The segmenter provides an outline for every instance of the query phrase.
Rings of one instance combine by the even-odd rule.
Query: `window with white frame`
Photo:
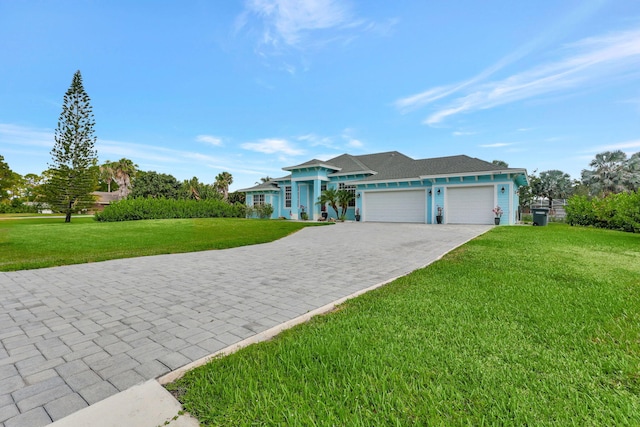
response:
[[[291,193],[292,187],[290,186],[285,186],[285,207],[287,208],[291,208],[291,201],[292,191]]]
[[[253,205],[254,207],[265,204],[265,195],[263,194],[254,194],[253,197]]]
[[[350,207],[355,207],[356,203],[355,196],[356,189],[355,185],[348,185],[344,183],[339,183],[339,185],[338,189],[340,190],[344,190],[348,191],[353,194],[353,198],[350,201],[348,205]]]

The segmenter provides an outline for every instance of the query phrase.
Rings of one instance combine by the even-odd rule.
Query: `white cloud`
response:
[[[611,144],[595,147],[591,152],[597,153],[605,151],[610,151],[621,150],[627,153],[634,153],[640,151],[640,140],[634,140],[632,141],[628,141]]]
[[[260,142],[245,143],[241,145],[242,148],[247,150],[259,152],[267,154],[272,154],[279,153],[291,156],[295,156],[304,154],[304,150],[294,148],[287,140],[271,138],[272,139],[262,139],[258,141]]]
[[[508,65],[516,61],[528,53],[538,44],[538,40],[534,40],[511,54],[502,59],[495,64],[484,70],[477,75],[460,83],[453,84],[432,88],[418,94],[409,96],[398,100],[393,104],[402,112],[407,112],[431,103],[435,101],[452,95],[489,77]]]
[[[196,141],[206,143],[215,146],[221,146],[222,144],[222,139],[218,137],[210,135],[199,135],[196,137]]]
[[[0,143],[3,145],[13,145],[28,146],[53,148],[54,142],[54,130],[33,128],[17,125],[0,123]]]
[[[417,94],[402,98],[394,102],[395,106],[403,112],[406,112],[418,108],[454,93],[461,88],[468,84],[463,83],[458,85],[453,85],[442,87],[436,87]]]
[[[462,113],[492,108],[501,105],[552,93],[573,90],[577,87],[586,86],[592,87],[602,84],[607,84],[614,78],[636,70],[640,62],[640,30],[634,29],[588,38],[564,47],[561,51],[565,56],[557,61],[542,64],[500,80],[482,83],[489,76],[522,55],[515,54],[476,76],[460,84],[436,87],[415,95],[398,100],[395,104],[402,111],[412,108],[416,108],[450,96],[464,89],[466,94],[451,99],[442,107],[429,115],[423,123],[430,125],[435,125],[452,116]]]
[[[347,147],[350,148],[361,148],[365,145],[362,141],[358,139],[353,136],[354,130],[355,129],[350,128],[346,128],[342,131],[341,136],[345,142]]]
[[[463,131],[455,131],[451,133],[453,134],[451,135],[456,136],[465,136],[477,134],[477,132]]]
[[[265,27],[263,35],[263,42],[267,44],[276,44],[282,42],[289,45],[294,45],[298,44],[306,31],[330,28],[345,24],[350,21],[348,7],[343,3],[331,0],[249,0],[246,4],[246,10],[263,18]]]
[[[510,146],[515,144],[513,143],[494,143],[490,144],[486,144],[480,145],[480,147],[485,148],[494,148],[505,147]]]
[[[364,146],[364,144],[362,141],[355,139],[350,139],[347,144],[349,147],[354,148],[360,148]]]
[[[300,47],[309,43],[310,35],[323,31],[333,31],[329,35],[325,34],[323,39],[317,39],[312,42],[318,45],[322,45],[332,41],[348,39],[352,37],[351,33],[357,28],[371,31],[376,30],[365,21],[357,18],[352,14],[350,2],[343,0],[246,0],[244,12],[236,19],[236,32],[252,25],[251,18],[256,17],[260,20],[262,27],[259,44],[269,46],[278,49],[284,47]],[[386,28],[394,26],[394,22],[390,21]]]
[[[313,147],[317,146],[321,146],[329,148],[337,148],[333,142],[333,138],[329,137],[320,136],[312,133],[303,135],[296,138],[297,140],[307,142]]]

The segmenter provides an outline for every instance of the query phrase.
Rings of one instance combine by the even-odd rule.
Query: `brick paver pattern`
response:
[[[491,226],[471,226],[404,224],[344,223],[325,227],[310,227],[276,242],[225,250],[146,257],[43,269],[0,273],[0,427],[32,427],[43,426],[137,384],[160,376],[253,335],[362,289],[404,274],[428,264],[452,248],[488,230]]]

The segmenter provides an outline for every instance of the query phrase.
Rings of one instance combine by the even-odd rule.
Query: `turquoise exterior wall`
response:
[[[496,196],[497,204],[503,211],[503,213],[500,224],[504,225],[513,223],[512,219],[511,196],[511,185],[506,183],[496,185]],[[504,187],[504,193],[502,190]]]
[[[265,194],[265,204],[270,204],[274,209],[270,219],[276,219],[282,215],[282,207],[284,203],[280,201],[285,198],[281,198],[279,193],[275,192],[247,192],[246,195],[245,204],[250,207],[253,207],[253,196],[256,194]],[[254,214],[250,216],[257,219],[257,215]]]
[[[443,218],[444,216],[443,222],[446,222],[446,213],[444,209],[445,188],[440,185],[434,185],[432,188],[432,197],[433,201],[432,214],[433,219],[431,223],[437,223],[438,207],[442,208]]]

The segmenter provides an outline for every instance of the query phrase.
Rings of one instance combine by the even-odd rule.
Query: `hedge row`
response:
[[[144,198],[127,199],[116,202],[108,206],[101,212],[96,213],[94,217],[98,221],[108,222],[153,219],[196,218],[212,218],[225,217],[244,218],[246,214],[246,206],[238,203],[230,204],[221,200],[209,199],[197,201],[193,200],[187,200]]]
[[[583,196],[574,196],[568,200],[568,204],[565,208],[567,214],[566,219],[568,223],[572,225],[591,226],[636,233],[640,232],[640,190],[632,193],[626,193],[612,194],[605,197],[591,198]]]

